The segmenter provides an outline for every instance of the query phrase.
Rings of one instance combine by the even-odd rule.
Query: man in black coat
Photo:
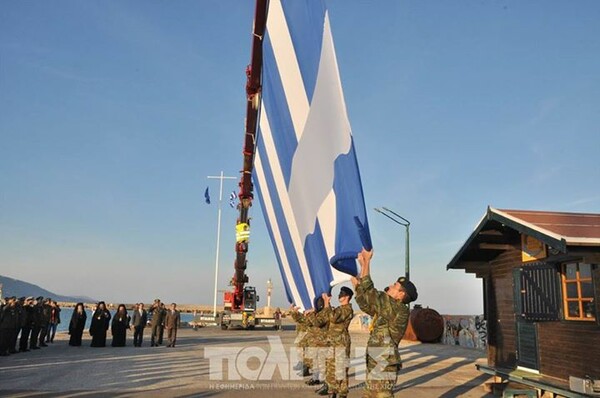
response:
[[[34,309],[33,306],[33,297],[27,297],[23,305],[23,312],[21,320],[21,334],[19,344],[19,351],[24,352],[29,351],[28,346],[28,342],[31,331],[32,321]]]
[[[6,304],[3,308],[0,314],[0,356],[6,356],[10,353],[15,353],[14,346],[9,347],[13,340],[13,336],[17,329],[18,317],[16,306],[16,297],[10,297],[6,299]]]
[[[180,325],[180,312],[176,308],[176,303],[172,303],[170,310],[166,312],[164,323],[165,327],[167,330],[169,343],[166,347],[175,347],[177,334],[177,331]]]
[[[141,347],[143,338],[143,332],[147,322],[147,313],[145,309],[143,303],[139,303],[133,311],[131,324],[134,329],[134,347]]]
[[[20,297],[15,303],[16,314],[17,314],[16,320],[16,324],[14,332],[11,337],[11,341],[9,343],[9,353],[15,353],[19,352],[17,349],[17,340],[20,331],[22,334],[22,324],[25,313],[24,307],[25,297]]]
[[[30,345],[30,349],[39,349],[38,342],[41,328],[42,320],[43,304],[42,302],[44,298],[40,295],[33,303],[33,308],[31,320],[31,328]]]

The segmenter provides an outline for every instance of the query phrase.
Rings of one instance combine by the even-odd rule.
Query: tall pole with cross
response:
[[[219,255],[220,243],[221,216],[222,190],[223,192],[223,181],[226,179],[232,179],[236,181],[237,177],[225,176],[222,170],[219,176],[207,176],[208,179],[220,179],[220,185],[218,207],[218,212],[217,235],[216,253],[215,268],[215,277],[214,296],[213,311],[213,315],[216,319],[217,288],[218,280]]]

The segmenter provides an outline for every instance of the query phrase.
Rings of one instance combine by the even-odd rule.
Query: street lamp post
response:
[[[207,176],[208,179],[220,179],[220,186],[218,206],[218,212],[217,235],[216,255],[215,268],[215,279],[214,296],[213,315],[216,319],[217,288],[218,278],[219,255],[220,241],[221,214],[221,208],[223,185],[223,179],[237,179],[237,177],[224,176],[223,170],[219,176]]]
[[[406,231],[405,250],[405,277],[410,281],[410,245],[409,241],[410,237],[409,229],[410,225],[410,221],[393,211],[385,207],[380,208],[375,208],[374,210],[390,219],[396,223],[405,227]]]

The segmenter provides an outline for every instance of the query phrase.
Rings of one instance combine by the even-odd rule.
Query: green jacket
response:
[[[400,301],[395,299],[383,292],[375,289],[371,277],[369,275],[363,277],[356,289],[356,301],[362,311],[374,317],[374,323],[368,343],[368,347],[389,347],[393,349],[395,360],[400,364],[400,360],[397,348],[404,334],[408,324],[409,316],[409,310],[408,306]]]
[[[308,321],[309,326],[309,332],[307,337],[309,341],[308,342],[308,347],[325,347],[328,345],[327,338],[327,334],[329,319],[327,312],[324,309],[318,312],[312,312],[305,316]]]
[[[296,329],[297,332],[306,332],[308,328],[307,322],[305,316],[301,313],[297,311],[292,311],[290,314],[292,318],[296,323],[297,324]]]
[[[310,334],[310,330],[311,328],[307,316],[303,313],[296,311],[292,311],[291,315],[298,327],[296,328],[298,336],[297,345],[300,347],[308,347],[311,339]]]
[[[327,315],[329,319],[328,337],[330,345],[339,345],[350,346],[350,336],[348,330],[349,325],[353,318],[354,314],[351,304],[346,304],[333,309],[329,307],[323,311],[327,311]]]

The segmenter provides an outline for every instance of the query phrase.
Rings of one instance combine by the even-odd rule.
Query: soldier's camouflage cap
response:
[[[418,297],[418,295],[416,287],[413,283],[406,278],[404,277],[399,277],[397,281],[402,286],[404,290],[410,298],[410,302],[415,301]]]

